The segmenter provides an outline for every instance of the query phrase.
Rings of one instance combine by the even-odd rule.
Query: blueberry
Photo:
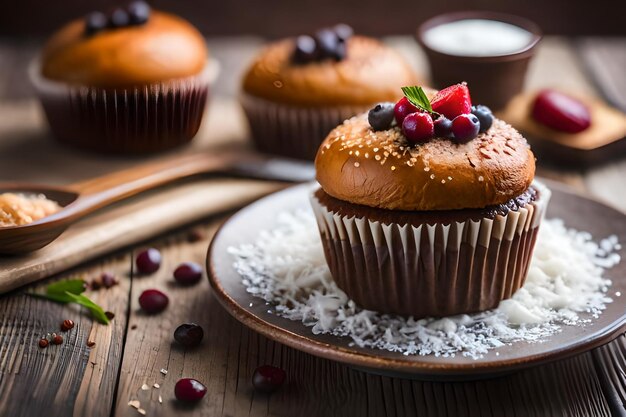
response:
[[[129,17],[130,25],[140,25],[145,23],[148,21],[151,11],[150,6],[146,2],[142,1],[134,1],[128,5],[127,9]]]
[[[316,60],[318,56],[318,50],[316,42],[311,36],[305,35],[301,35],[296,40],[296,44],[294,52],[293,59],[296,63],[306,63],[311,62]]]
[[[98,32],[104,30],[107,26],[107,22],[108,24],[107,18],[105,14],[101,12],[96,11],[87,15],[85,19],[85,34],[92,35]]]
[[[116,8],[111,14],[109,20],[109,25],[114,28],[118,28],[128,26],[130,20],[128,12],[125,10],[120,8]]]
[[[354,32],[352,28],[349,25],[341,23],[342,24],[337,24],[333,29],[337,36],[340,42],[344,42],[348,40],[349,38],[353,36]]]
[[[384,102],[378,104],[368,112],[368,121],[372,128],[376,131],[389,129],[394,119],[394,108],[395,104],[391,102]]]
[[[452,137],[452,121],[442,115],[437,118],[434,122],[434,132],[436,137]]]
[[[329,29],[322,29],[316,33],[315,38],[320,52],[321,58],[331,58],[337,60],[341,59],[339,56],[338,45],[340,44],[339,39],[337,35],[333,30]]]
[[[491,111],[487,106],[481,105],[472,106],[472,112],[478,119],[480,123],[480,132],[484,132],[488,130],[491,126],[493,122],[494,117]]]

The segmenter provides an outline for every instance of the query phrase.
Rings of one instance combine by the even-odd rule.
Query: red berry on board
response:
[[[409,102],[409,100],[405,97],[403,97],[395,104],[394,109],[395,120],[396,120],[398,126],[402,126],[403,121],[406,116],[412,113],[418,112],[420,110],[416,106]]]
[[[269,365],[261,365],[254,372],[252,382],[253,385],[256,390],[266,393],[272,393],[280,388],[286,379],[286,373],[283,369]]]
[[[169,302],[167,295],[160,291],[156,289],[150,289],[143,291],[139,298],[139,302],[140,306],[146,313],[151,314],[155,314],[160,312],[164,310],[167,306]]]
[[[174,334],[174,338],[177,342],[183,346],[188,348],[198,346],[201,342],[203,338],[204,334],[202,327],[194,323],[186,323],[181,325],[175,330]]]
[[[191,378],[183,378],[178,381],[175,386],[175,394],[176,398],[180,401],[187,402],[196,402],[200,400],[206,395],[207,389],[203,384],[196,380]]]
[[[203,272],[203,268],[199,264],[192,262],[184,262],[178,266],[175,270],[173,274],[176,281],[184,285],[190,285],[198,283],[202,277]]]
[[[139,253],[136,258],[136,266],[139,273],[144,274],[150,274],[156,272],[160,268],[161,262],[161,254],[157,249],[153,248],[149,248]]]
[[[421,112],[416,112],[406,116],[402,124],[402,132],[410,143],[423,143],[434,137],[434,124],[432,118],[429,113]]]
[[[537,96],[533,104],[532,113],[533,118],[538,122],[552,129],[568,133],[578,133],[588,128],[591,123],[591,116],[587,107],[581,102],[574,98],[554,90],[543,90]]]
[[[471,113],[472,105],[469,90],[466,84],[463,83],[450,86],[439,91],[435,96],[431,102],[431,106],[435,112],[442,114],[451,120],[460,115]]]
[[[49,343],[49,341],[45,338],[43,338],[39,340],[38,344],[40,348],[44,348],[48,347]]]
[[[465,143],[474,138],[478,135],[480,127],[480,122],[476,115],[472,114],[463,114],[456,117],[452,122],[452,132],[456,141],[460,143]]]

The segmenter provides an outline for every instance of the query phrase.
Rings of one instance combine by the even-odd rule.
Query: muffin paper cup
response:
[[[428,316],[440,317],[485,310],[496,307],[501,300],[509,298],[524,284],[540,224],[544,216],[551,192],[543,185],[535,181],[532,186],[539,191],[539,199],[516,211],[510,211],[507,215],[445,224],[387,224],[353,216],[349,217],[332,212],[313,195],[311,201],[318,224],[326,259],[335,282],[348,296],[365,309],[420,318]]]
[[[369,110],[372,106],[343,106],[312,108],[300,107],[277,103],[259,98],[243,92],[240,96],[240,102],[248,120],[253,141],[256,147],[263,152],[300,159],[313,160],[321,143],[333,129],[347,119],[355,115]]]
[[[108,89],[84,86],[75,86],[67,83],[49,80],[41,75],[39,62],[34,60],[29,69],[29,75],[40,99],[52,131],[57,139],[61,142],[85,149],[111,153],[137,153],[161,151],[189,142],[196,135],[202,119],[211,83],[215,80],[218,72],[218,65],[214,62],[208,63],[203,71],[195,76],[140,87],[117,89]]]

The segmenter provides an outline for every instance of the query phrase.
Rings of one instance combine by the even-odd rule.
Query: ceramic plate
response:
[[[310,328],[297,321],[292,321],[267,312],[269,308],[262,300],[247,293],[240,276],[233,267],[234,259],[227,251],[229,247],[254,242],[262,229],[271,229],[278,212],[294,210],[309,206],[308,195],[313,186],[309,184],[296,186],[268,196],[240,210],[223,225],[212,242],[207,259],[207,266],[210,281],[216,295],[225,308],[240,322],[265,336],[292,347],[321,357],[342,362],[358,368],[382,374],[422,378],[478,378],[506,372],[580,353],[608,342],[626,330],[626,228],[626,217],[623,213],[598,202],[577,194],[560,185],[545,181],[553,191],[547,217],[561,217],[567,226],[589,231],[596,240],[615,233],[623,245],[619,252],[622,261],[605,274],[614,282],[608,294],[615,299],[598,318],[583,326],[563,326],[561,332],[548,337],[541,343],[518,342],[492,350],[481,359],[473,359],[459,355],[449,358],[429,356],[406,356],[400,353],[350,346],[350,338],[313,334]],[[619,291],[623,297],[613,296]]]

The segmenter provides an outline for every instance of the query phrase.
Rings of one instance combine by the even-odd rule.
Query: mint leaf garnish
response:
[[[82,294],[85,290],[83,279],[71,279],[69,280],[64,280],[53,283],[47,286],[45,293],[26,293],[29,295],[45,299],[64,304],[73,302],[86,307],[91,313],[96,320],[104,324],[108,324],[109,320],[106,316],[104,310],[86,296]]]
[[[433,110],[430,102],[422,87],[416,86],[407,86],[401,88],[405,96],[410,103],[422,110],[434,115],[440,115]]]

